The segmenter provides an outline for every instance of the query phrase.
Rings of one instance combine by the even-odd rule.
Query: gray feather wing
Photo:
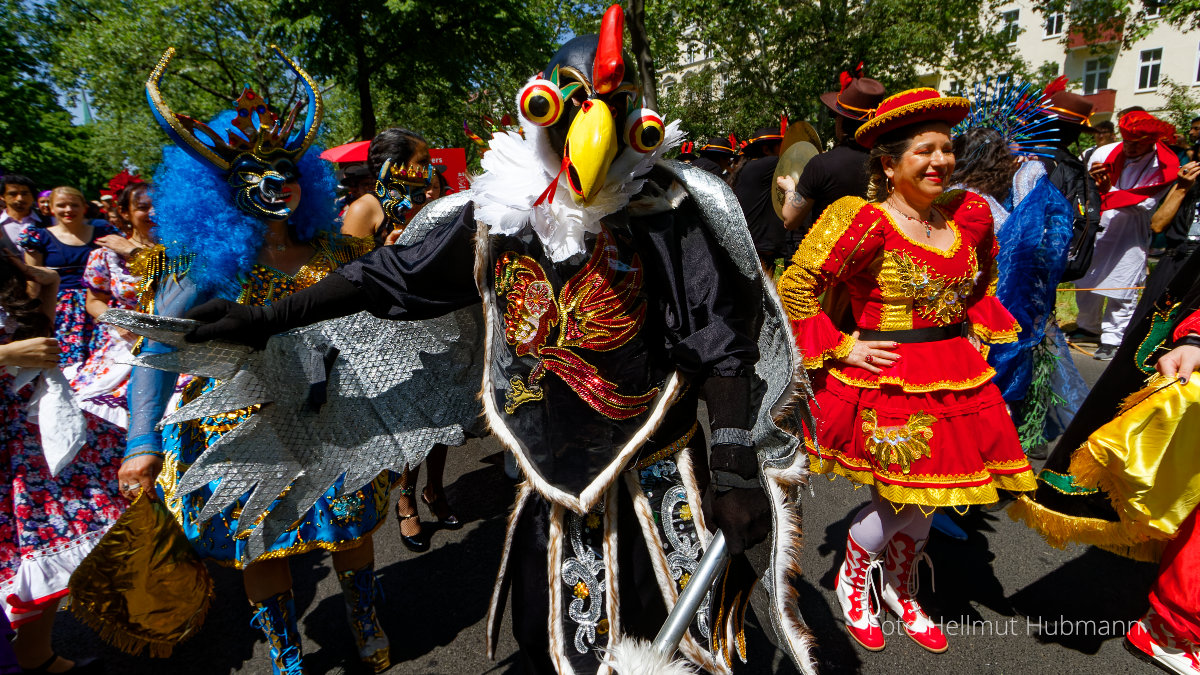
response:
[[[108,312],[104,320],[177,348],[175,352],[140,358],[140,365],[219,378],[223,381],[209,393],[163,419],[166,424],[240,409],[252,404],[262,406],[252,417],[205,450],[183,475],[178,489],[181,495],[217,483],[201,514],[204,518],[220,512],[249,492],[250,497],[242,510],[239,536],[247,539],[246,559],[253,559],[304,516],[322,495],[341,481],[339,496],[353,494],[386,470],[399,471],[421,464],[434,444],[462,445],[468,431],[476,428],[481,410],[476,396],[482,376],[482,325],[478,306],[426,321],[387,321],[362,312],[274,336],[261,353],[235,345],[186,343],[181,336],[196,323],[115,310]],[[400,243],[418,243],[428,232],[456,217],[467,195],[456,195],[432,202],[406,230]],[[338,351],[326,376],[325,402],[318,407],[310,401],[314,367],[331,348]]]

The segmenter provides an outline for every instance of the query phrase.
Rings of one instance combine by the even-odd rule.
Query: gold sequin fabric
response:
[[[936,421],[933,416],[922,412],[913,413],[904,425],[888,426],[879,426],[875,410],[867,409],[861,413],[863,431],[867,450],[881,467],[889,467],[893,464],[898,464],[905,475],[909,473],[913,462],[922,457],[930,457],[932,453],[929,443],[933,436],[932,424]]]

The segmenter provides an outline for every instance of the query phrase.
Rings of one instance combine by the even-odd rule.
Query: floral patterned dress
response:
[[[55,316],[55,336],[59,341],[62,352],[60,359],[60,368],[70,364],[85,361],[94,347],[94,321],[86,310],[86,287],[83,280],[84,270],[89,254],[99,246],[94,241],[102,236],[120,233],[105,221],[96,220],[92,222],[93,233],[91,242],[81,246],[66,245],[57,239],[48,229],[35,225],[27,225],[22,231],[18,243],[23,250],[43,256],[44,265],[59,272],[60,280]]]
[[[117,489],[117,475],[124,452],[123,434],[109,423],[87,413],[87,441],[75,457],[57,476],[51,476],[42,451],[38,427],[28,421],[26,412],[34,389],[32,384],[15,389],[13,375],[0,366],[0,470],[4,471],[0,486],[0,604],[15,627],[36,618],[47,603],[66,595],[69,576],[128,505]],[[0,344],[9,342],[15,327],[0,307]]]
[[[123,429],[128,427],[128,408],[126,391],[129,379],[132,341],[124,338],[112,327],[100,325],[95,328],[94,347],[85,362],[70,365],[64,371],[76,394],[81,408]],[[83,281],[88,290],[111,295],[110,308],[137,309],[139,276],[132,274],[126,261],[113,251],[99,247],[90,253],[84,270]]]

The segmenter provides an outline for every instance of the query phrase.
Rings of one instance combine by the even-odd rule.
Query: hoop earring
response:
[[[890,177],[886,177],[886,188],[889,195],[894,191],[894,186]]]

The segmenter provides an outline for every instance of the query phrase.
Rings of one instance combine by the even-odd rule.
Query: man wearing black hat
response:
[[[1099,192],[1095,181],[1089,176],[1084,164],[1067,149],[1077,141],[1081,132],[1091,129],[1089,121],[1094,106],[1085,97],[1060,89],[1059,79],[1049,84],[1044,93],[1050,97],[1047,112],[1052,118],[1050,127],[1056,140],[1051,157],[1038,157],[1045,166],[1051,183],[1062,192],[1072,206],[1073,232],[1068,259],[1061,281],[1066,282],[1081,278],[1090,268],[1101,213]]]
[[[724,179],[727,179],[733,169],[737,154],[732,142],[729,138],[714,136],[703,145],[698,147],[695,151],[699,157],[692,164]]]
[[[732,180],[732,188],[744,212],[754,244],[765,270],[770,274],[774,268],[776,259],[787,257],[788,251],[786,232],[771,203],[775,169],[778,163],[778,156],[783,134],[779,128],[760,128],[748,141],[743,151],[748,160],[736,171]]]
[[[867,197],[868,175],[867,167],[868,151],[855,142],[854,133],[871,112],[885,97],[885,89],[881,83],[871,78],[854,77],[843,71],[841,75],[842,88],[837,92],[827,92],[819,98],[835,115],[835,134],[838,144],[830,151],[816,156],[807,164],[799,180],[795,182],[789,175],[778,178],[778,185],[785,193],[783,212],[785,229],[799,231],[801,239],[813,221],[833,202],[845,196]]]

